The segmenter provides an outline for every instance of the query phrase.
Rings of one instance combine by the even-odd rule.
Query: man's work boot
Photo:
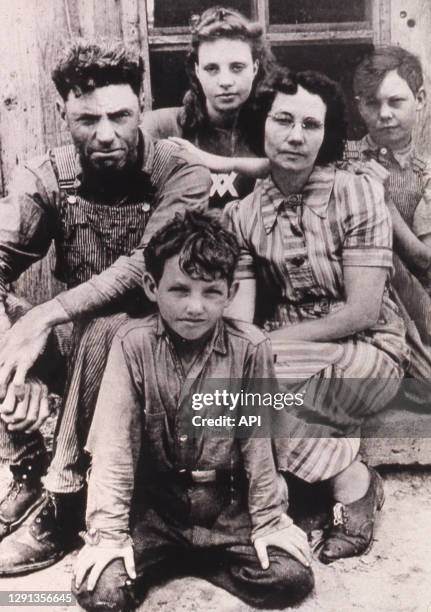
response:
[[[54,564],[79,544],[78,534],[84,527],[85,501],[85,490],[76,493],[66,494],[55,494],[45,491],[42,503],[37,508],[19,528],[0,543],[0,576],[13,576],[42,569]]]
[[[5,494],[0,501],[0,540],[16,530],[31,513],[31,512],[43,502],[41,477],[46,471],[48,464],[48,459],[46,455],[41,455],[35,458],[23,460],[20,464],[10,466],[13,477],[9,484]]]

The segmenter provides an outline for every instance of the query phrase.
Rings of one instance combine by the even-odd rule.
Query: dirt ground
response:
[[[324,566],[316,560],[314,566],[316,586],[313,595],[296,609],[302,612],[344,612],[348,611],[387,612],[431,612],[431,469],[418,471],[392,468],[383,473],[385,480],[386,502],[376,530],[376,540],[371,552],[362,557],[338,562],[330,566]],[[147,599],[138,610],[142,612],[242,612],[253,610],[232,596],[204,581],[189,577],[175,580],[161,587],[153,588]],[[0,580],[0,591],[39,590],[69,590],[75,552],[51,568],[27,576]],[[45,610],[63,612],[79,608],[52,606]],[[20,606],[18,610],[38,611],[46,607],[27,607]]]

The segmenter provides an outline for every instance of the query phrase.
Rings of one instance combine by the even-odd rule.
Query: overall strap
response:
[[[73,188],[76,177],[76,150],[73,144],[54,148],[50,152],[50,157],[53,164],[59,185],[61,191]]]

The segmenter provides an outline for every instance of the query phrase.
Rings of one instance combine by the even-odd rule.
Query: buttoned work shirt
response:
[[[130,289],[141,286],[144,267],[143,248],[153,233],[159,229],[178,212],[188,207],[207,206],[210,183],[209,171],[194,160],[188,153],[184,153],[167,141],[153,141],[149,135],[140,138],[140,156],[142,167],[131,188],[131,193],[125,195],[124,202],[143,199],[149,187],[153,192],[154,212],[150,218],[139,246],[130,256],[121,256],[107,270],[76,287],[60,294],[57,298],[72,319],[83,313],[89,313],[116,300]],[[51,243],[56,237],[61,207],[58,181],[50,156],[46,155],[32,160],[18,170],[10,188],[10,194],[0,201],[0,298],[5,296],[7,284],[17,279],[23,271],[46,254]],[[82,191],[89,202],[95,199],[86,189],[85,178],[76,157],[77,189]]]
[[[134,477],[139,455],[146,473],[136,474],[135,479],[157,483],[161,474],[175,474],[182,470],[245,470],[249,485],[248,506],[254,535],[277,524],[286,506],[286,489],[274,463],[271,441],[268,437],[235,438],[211,435],[208,429],[197,427],[190,431],[188,424],[193,414],[214,417],[225,414],[239,416],[225,406],[211,406],[197,412],[192,407],[192,395],[208,390],[208,382],[214,381],[220,387],[248,391],[259,380],[275,381],[269,340],[254,325],[230,319],[221,320],[186,375],[159,314],[127,324],[118,332],[111,349],[99,396],[87,446],[92,455],[92,469],[89,483],[87,521],[89,531],[97,530],[108,537],[128,533],[130,502],[134,485]],[[269,411],[273,408],[262,406],[262,410]]]

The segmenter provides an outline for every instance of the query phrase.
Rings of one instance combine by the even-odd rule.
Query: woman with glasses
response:
[[[182,107],[160,109],[145,114],[142,127],[155,138],[182,137],[203,151],[233,159],[231,163],[224,161],[220,172],[217,171],[217,163],[212,166],[212,185],[209,204],[213,208],[222,208],[228,201],[244,197],[253,190],[254,178],[236,172],[234,158],[262,155],[262,131],[256,129],[256,120],[254,110],[254,94],[256,86],[264,76],[268,66],[272,64],[271,56],[265,45],[260,24],[251,22],[236,10],[220,8],[213,8],[192,19],[192,39],[186,62],[186,69],[190,84]]]
[[[359,444],[358,427],[367,417],[383,408],[395,395],[399,387],[407,354],[403,324],[389,294],[388,282],[392,264],[392,230],[381,184],[366,175],[358,175],[336,168],[335,162],[342,156],[346,131],[344,100],[336,83],[314,71],[292,73],[281,69],[273,72],[261,85],[258,100],[265,122],[265,153],[269,161],[270,175],[257,182],[254,191],[242,201],[229,204],[224,211],[226,223],[240,240],[241,254],[237,272],[241,287],[229,315],[254,320],[268,331],[276,356],[276,372],[282,388],[292,390],[296,383],[305,393],[304,404],[288,415],[298,424],[288,431],[290,421],[277,432],[281,436],[276,442],[279,466],[309,481],[329,479],[334,500],[333,518],[321,544],[319,557],[325,563],[364,552],[372,543],[374,517],[384,500],[381,478],[357,458]]]

